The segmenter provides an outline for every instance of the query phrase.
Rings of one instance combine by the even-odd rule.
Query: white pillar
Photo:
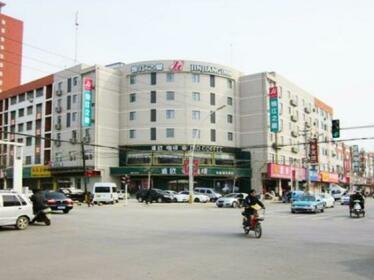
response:
[[[18,192],[22,193],[23,183],[23,150],[22,146],[14,146],[14,154],[13,173],[13,189]]]

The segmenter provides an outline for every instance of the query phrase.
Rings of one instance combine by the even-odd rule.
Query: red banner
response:
[[[310,159],[310,163],[313,164],[318,164],[318,142],[316,138],[315,138],[311,140],[309,144],[310,150],[309,155]]]
[[[270,88],[269,89],[269,95],[270,99],[275,98],[279,97],[278,96],[277,87],[275,86]]]
[[[199,160],[195,160],[197,159],[193,160],[193,176],[197,176],[198,175],[199,167]],[[183,174],[187,176],[189,175],[189,161],[187,158],[185,161],[184,159],[183,170]]]

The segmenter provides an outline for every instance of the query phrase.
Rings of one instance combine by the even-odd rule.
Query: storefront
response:
[[[49,166],[37,165],[30,167],[23,167],[23,186],[32,189],[52,189],[54,184],[52,174]],[[7,186],[12,186],[13,174],[13,169],[6,169]]]

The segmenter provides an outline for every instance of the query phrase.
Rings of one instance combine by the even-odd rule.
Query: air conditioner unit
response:
[[[297,116],[295,115],[293,115],[292,114],[291,119],[293,122],[297,122],[298,120]]]
[[[58,140],[54,142],[56,147],[60,147],[61,145],[61,141]]]
[[[61,96],[63,92],[62,91],[61,89],[57,89],[56,91],[56,95],[59,96]]]
[[[61,123],[56,123],[55,126],[56,131],[57,130],[61,130]]]
[[[57,113],[61,113],[62,112],[62,108],[63,107],[59,106],[55,108],[55,110]]]
[[[311,113],[311,109],[307,107],[304,108],[305,113],[311,114],[309,113]]]
[[[83,136],[83,141],[85,144],[90,143],[91,140],[89,136],[85,136],[84,138]]]
[[[297,131],[291,131],[291,135],[294,137],[298,137],[298,135]]]
[[[76,138],[72,138],[69,140],[71,144],[76,144],[77,143],[77,139]]]
[[[298,101],[297,103],[296,99],[292,99],[294,98],[290,99],[290,104],[295,107],[298,105]]]
[[[307,128],[311,128],[311,124],[309,122],[305,122],[305,127]]]
[[[293,153],[298,153],[299,150],[298,147],[292,147],[291,150]]]

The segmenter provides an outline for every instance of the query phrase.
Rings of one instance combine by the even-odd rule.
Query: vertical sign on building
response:
[[[269,88],[269,95],[270,121],[270,131],[273,132],[279,132],[279,118],[278,99],[278,95],[277,88],[276,86]]]
[[[354,173],[359,173],[360,169],[360,157],[359,146],[357,145],[353,145],[351,149],[352,159],[352,168]]]
[[[92,112],[92,93],[93,85],[92,87],[93,82],[91,78],[85,78],[84,81],[83,85],[82,104],[82,126],[85,127],[89,127],[91,126]]]
[[[309,156],[310,162],[310,164],[314,165],[318,165],[319,160],[318,159],[318,142],[317,138],[313,138],[310,142],[309,144],[310,150]]]

